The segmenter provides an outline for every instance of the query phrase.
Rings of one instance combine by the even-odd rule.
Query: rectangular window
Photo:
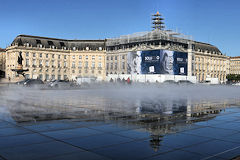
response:
[[[107,63],[107,67],[106,67],[108,71],[109,69],[109,63]]]
[[[88,62],[85,62],[85,68],[88,68]]]
[[[82,59],[82,56],[80,54],[79,59]]]
[[[95,62],[92,62],[92,68],[95,68]]]
[[[61,80],[61,75],[58,75],[58,80]]]
[[[36,67],[36,59],[33,59],[33,67]]]
[[[33,57],[36,57],[36,53],[33,53]]]
[[[88,56],[85,56],[85,59],[88,60]]]
[[[42,53],[41,54],[40,52],[39,57],[42,58]]]
[[[52,54],[52,58],[54,58],[54,54]]]
[[[55,75],[52,75],[52,78],[50,79],[55,80]]]
[[[66,55],[64,55],[64,59],[66,59]]]
[[[75,68],[75,62],[72,62],[72,68]]]
[[[29,74],[26,74],[25,77],[27,79],[31,78],[30,77]]]
[[[46,58],[48,58],[48,54],[46,54]]]
[[[95,56],[92,56],[92,60],[95,60]]]
[[[46,78],[44,79],[49,80],[49,76],[50,75],[46,74]]]
[[[64,62],[64,68],[68,67],[67,66],[67,62],[65,60]]]
[[[102,58],[103,57],[99,56],[98,59],[101,60]]]
[[[75,59],[75,55],[74,56],[73,54],[72,59]]]
[[[108,55],[106,59],[109,60],[109,56]]]
[[[29,55],[29,52],[26,52],[26,57],[30,56]]]
[[[113,56],[111,56],[111,60],[113,60]]]
[[[82,68],[82,62],[79,62],[78,64],[78,68]]]
[[[39,67],[42,67],[42,60],[39,60]]]
[[[122,62],[122,69],[125,69],[125,62]]]
[[[60,68],[60,61],[58,61],[58,68]]]
[[[98,64],[99,69],[100,68],[102,67],[102,63],[100,61]]]
[[[43,80],[43,78],[42,74],[39,74],[39,79],[42,80]]]
[[[54,60],[50,61],[52,62],[52,67],[55,67],[54,62]]]
[[[64,80],[67,80],[67,75],[64,75]]]
[[[112,71],[113,67],[113,63],[112,62],[110,68]]]
[[[117,70],[117,63],[115,63],[115,70]]]
[[[49,65],[49,61],[47,59],[46,61],[46,67],[50,66]]]
[[[125,55],[122,55],[122,59],[125,59]]]
[[[58,59],[62,58],[61,57],[61,55],[58,55]]]
[[[30,66],[29,65],[29,59],[26,59],[26,67]]]
[[[117,60],[117,56],[115,56],[115,60]]]

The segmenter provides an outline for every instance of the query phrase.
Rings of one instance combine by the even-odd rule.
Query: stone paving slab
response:
[[[202,155],[197,154],[185,151],[180,150],[176,150],[174,151],[173,151],[165,153],[155,156],[154,156],[150,158],[145,159],[147,160],[199,160],[204,158],[204,156]]]
[[[79,147],[87,150],[92,149],[104,147],[128,142],[133,141],[132,139],[124,137],[111,134],[107,133],[103,133],[103,134],[88,136],[89,137],[75,138],[63,140],[65,142]]]
[[[45,159],[48,160],[111,160],[108,158],[103,156],[90,152],[75,152],[71,153],[62,155],[59,155],[51,158]]]
[[[38,134],[34,133],[35,134],[31,134],[17,135],[4,137],[0,137],[0,150],[3,149],[19,146],[29,145],[39,143],[43,143],[51,141],[53,141],[53,139],[48,138],[44,136],[42,136]]]
[[[207,159],[212,160],[216,159],[223,160],[231,159],[240,155],[240,144],[239,115],[238,110],[231,109],[227,114],[223,114],[217,118],[197,122],[183,125],[183,121],[179,121],[180,125],[178,126],[174,124],[175,122],[161,124],[161,122],[151,122],[151,119],[146,119],[146,123],[133,125],[138,121],[131,120],[128,124],[124,125],[127,120],[119,120],[120,125],[113,121],[106,121],[63,120],[59,120],[22,124],[16,124],[2,120],[0,120],[0,159],[8,160],[46,159],[53,160],[84,159],[97,160],[120,159],[146,159],[150,160],[161,159],[165,160],[172,159]],[[155,128],[160,126],[164,128],[158,129]],[[166,128],[168,132],[163,132]]]
[[[224,141],[217,140],[213,140],[208,142],[207,142],[192,146],[184,148],[182,149],[185,151],[187,151],[199,154],[212,156],[215,155],[217,156],[217,154],[225,152],[234,148],[240,146],[240,144],[233,143]]]
[[[144,140],[140,141],[135,141],[127,143],[101,148],[94,150],[94,152],[98,153],[110,158],[118,160],[127,159],[141,159],[145,158],[162,153],[168,152],[175,149],[165,146],[159,146],[154,149],[155,148],[152,148],[149,142],[149,140]]]
[[[73,129],[68,129],[53,131],[46,132],[42,132],[42,134],[53,138],[61,140],[66,139],[78,138],[79,140],[82,136],[83,137],[99,134],[100,134],[104,133],[96,130],[95,130],[87,128],[75,128]]]
[[[51,142],[36,144],[21,146],[4,149],[1,149],[0,151],[0,155],[7,159],[12,160],[17,160],[36,159],[44,159],[46,158],[64,154],[66,153],[79,152],[83,151],[83,150],[61,142],[60,142],[55,141]]]

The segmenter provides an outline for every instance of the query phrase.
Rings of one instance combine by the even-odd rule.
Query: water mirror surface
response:
[[[10,87],[2,87],[0,91],[0,148],[0,156],[6,159],[39,159],[43,158],[54,159],[76,159],[84,157],[88,159],[215,159],[229,159],[234,158],[240,155],[240,101],[239,97],[240,87],[198,85],[188,86],[154,85],[143,85],[127,86],[109,85],[109,86],[90,88],[91,89],[63,90],[59,89],[55,90],[32,88]],[[30,155],[29,150],[32,151]]]

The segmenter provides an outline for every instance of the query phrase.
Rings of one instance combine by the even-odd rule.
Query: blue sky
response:
[[[0,47],[4,48],[12,42],[17,35],[23,34],[68,39],[101,39],[115,37],[122,35],[151,30],[151,15],[157,11],[161,13],[165,19],[167,29],[178,29],[179,32],[192,36],[194,40],[212,44],[218,47],[222,52],[230,56],[240,56],[240,52],[238,48],[240,33],[240,23],[239,19],[240,11],[240,0],[117,0],[30,0],[0,0]]]

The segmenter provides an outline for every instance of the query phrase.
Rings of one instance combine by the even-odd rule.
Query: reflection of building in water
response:
[[[135,106],[137,110],[137,112],[144,113],[155,113],[172,114],[181,112],[185,112],[187,107],[187,100],[185,99],[176,100],[168,99],[159,99],[156,101],[148,99],[144,99],[146,100],[136,100]]]
[[[217,114],[227,107],[227,102],[226,104],[198,103],[192,104],[186,100],[176,101],[165,103],[160,102],[158,106],[156,103],[143,103],[140,101],[136,102],[135,104],[141,105],[143,109],[151,108],[148,110],[142,110],[138,113],[119,111],[121,110],[100,110],[96,108],[96,110],[89,108],[94,108],[94,106],[88,107],[87,106],[79,108],[79,106],[73,106],[77,104],[72,103],[68,105],[64,106],[48,104],[48,103],[42,106],[34,102],[30,103],[19,101],[11,101],[9,100],[7,105],[12,117],[15,121],[19,123],[23,122],[36,121],[43,121],[63,119],[77,119],[83,121],[85,118],[89,121],[102,121],[106,122],[116,123],[120,126],[124,127],[133,126],[139,128],[145,132],[149,132],[150,136],[149,144],[156,152],[161,146],[162,137],[166,134],[177,132],[186,126],[186,124],[193,123],[196,121],[203,121],[211,119],[217,116]],[[108,104],[103,102],[103,106]],[[159,108],[163,108],[166,107],[166,110]],[[5,101],[2,101],[4,106]],[[177,103],[181,103],[178,106]],[[171,110],[171,114],[170,114],[169,110]],[[167,115],[165,111],[168,111]],[[135,110],[137,107],[135,105]]]
[[[150,146],[152,147],[154,151],[158,151],[160,147],[160,143],[162,140],[160,139],[164,136],[156,135],[152,135],[149,137],[151,137],[150,141],[148,142],[150,142]]]

